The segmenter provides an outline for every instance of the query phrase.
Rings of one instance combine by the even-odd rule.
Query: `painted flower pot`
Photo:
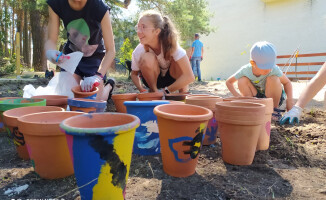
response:
[[[128,178],[135,132],[135,129],[139,126],[140,120],[135,116],[122,113],[107,113],[97,113],[87,114],[70,118],[62,122],[60,126],[66,134],[69,148],[74,167],[76,180],[80,192],[81,200],[98,199],[124,199],[127,180]]]
[[[190,94],[180,93],[173,93],[165,95],[165,99],[167,100],[180,101],[185,101],[186,97]]]
[[[99,88],[98,87],[94,87],[92,91],[88,92],[84,92],[81,90],[81,86],[79,85],[74,87],[70,90],[73,92],[74,96],[74,98],[79,98],[92,99],[96,99],[97,93],[99,90]]]
[[[67,104],[68,96],[58,95],[37,95],[39,96],[34,96],[31,98],[39,98],[46,99],[46,106],[56,106],[64,108],[66,111],[67,107]]]
[[[235,101],[237,102],[246,102],[259,103],[265,105],[265,113],[264,120],[265,118],[263,125],[262,125],[260,134],[257,145],[257,150],[267,150],[269,147],[270,140],[271,124],[271,119],[273,111],[274,106],[273,105],[273,99],[271,98],[258,98],[256,99],[245,99]]]
[[[106,101],[95,100],[78,98],[74,98],[72,99],[68,99],[68,104],[70,108],[71,111],[76,111],[88,113],[103,112],[105,111],[107,103]]]
[[[163,92],[150,92],[148,93],[138,93],[137,96],[138,100],[141,101],[159,100],[162,100],[163,96]]]
[[[33,106],[31,107],[25,107],[17,108],[5,111],[3,114],[4,122],[9,130],[14,142],[19,157],[25,160],[31,159],[30,158],[27,149],[27,145],[24,144],[26,144],[23,133],[20,132],[18,128],[18,118],[25,115],[42,112],[57,111],[64,111],[64,109],[60,107],[50,106]]]
[[[160,146],[159,133],[157,123],[157,118],[155,114],[154,116],[153,109],[157,106],[163,104],[169,104],[169,101],[128,101],[124,102],[124,104],[127,108],[127,113],[132,114],[136,116],[140,119],[140,126],[136,130],[134,143],[133,148],[133,153],[140,155],[155,155],[160,153]]]
[[[136,101],[137,95],[136,93],[126,93],[124,94],[114,94],[112,95],[112,99],[114,102],[116,109],[117,112],[123,113],[127,113],[126,106],[124,104],[125,101]]]
[[[28,152],[32,161],[34,168],[35,172],[41,177],[45,179],[54,179],[66,177],[72,175],[74,172],[72,163],[70,157],[66,139],[65,134],[61,132],[59,125],[63,120],[73,116],[80,115],[84,113],[78,112],[54,111],[52,112],[47,112],[31,114],[22,116],[23,117],[18,118],[18,130],[25,135],[24,136],[27,146]]]
[[[5,128],[3,122],[3,112],[10,109],[22,107],[35,106],[45,106],[46,104],[46,100],[44,99],[40,99],[22,98],[7,98],[6,96],[6,99],[0,100],[0,116],[1,120],[0,125],[0,129],[1,127]],[[6,129],[8,133],[9,133],[9,130]]]
[[[223,101],[234,101],[238,100],[253,99],[258,99],[255,97],[241,97],[243,96],[237,97],[233,96],[233,97],[224,98]]]
[[[1,113],[2,113],[0,110],[0,133],[7,131],[6,130],[4,126],[4,125]],[[0,99],[0,104],[1,102],[2,101],[8,99],[22,98],[20,97],[3,97],[1,98]]]
[[[221,102],[216,104],[216,109],[215,113],[218,124],[221,142],[222,144],[222,157],[224,162],[235,165],[251,165],[254,158],[258,140],[261,130],[261,126],[264,122],[265,109],[265,105],[256,103],[238,102]]]
[[[154,107],[154,113],[157,117],[159,130],[159,134],[164,173],[176,177],[186,177],[195,173],[195,169],[198,161],[198,156],[202,145],[203,137],[205,133],[208,121],[213,115],[212,111],[206,108],[198,106],[185,104],[183,105],[167,104]]]
[[[189,104],[201,106],[210,109],[213,113],[213,117],[209,120],[205,136],[204,135],[203,145],[210,145],[215,143],[218,135],[218,124],[215,118],[215,105],[217,102],[221,102],[224,100],[220,97],[216,96],[192,96],[186,99],[186,104]]]

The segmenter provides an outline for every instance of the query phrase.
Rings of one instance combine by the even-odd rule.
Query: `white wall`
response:
[[[202,75],[204,79],[209,80],[219,78],[226,79],[243,65],[248,63],[250,50],[251,46],[257,41],[265,40],[274,44],[279,55],[292,54],[297,47],[300,46],[300,53],[309,53],[326,52],[326,0],[273,0],[269,3],[265,3],[261,0],[208,0],[210,12],[214,13],[214,17],[211,21],[211,25],[217,27],[217,31],[207,36],[201,36],[201,40],[204,44],[204,59],[201,66]],[[325,57],[318,60],[320,61],[326,61]]]

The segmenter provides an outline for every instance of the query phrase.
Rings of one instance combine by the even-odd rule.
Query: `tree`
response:
[[[132,56],[133,49],[131,44],[129,38],[126,38],[121,47],[119,51],[118,52],[117,56],[119,59],[121,63],[123,63],[127,60],[131,60]]]

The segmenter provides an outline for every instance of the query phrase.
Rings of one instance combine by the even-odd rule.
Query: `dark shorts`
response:
[[[94,57],[83,57],[77,67],[74,73],[78,75],[83,79],[85,77],[89,77],[95,75],[95,72],[97,72],[102,61],[102,60],[101,56],[98,56]],[[106,80],[106,74],[103,79],[104,80]],[[61,71],[66,71],[62,69],[61,69]],[[104,57],[104,54],[103,55]]]
[[[279,106],[281,106],[286,98],[286,94],[283,88],[282,91],[281,97],[279,102]],[[254,97],[261,98],[266,98],[265,94],[260,92],[261,91],[257,90],[257,95]]]
[[[159,75],[157,79],[157,87],[158,89],[163,88],[164,88],[171,85],[172,84],[177,80],[175,79],[170,75],[170,73],[169,69],[164,77],[161,76],[161,72]],[[149,88],[148,84],[145,79],[144,79],[142,75],[140,76],[142,80],[142,82],[143,82],[145,86]]]

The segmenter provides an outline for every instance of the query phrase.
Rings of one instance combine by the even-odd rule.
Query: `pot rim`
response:
[[[9,107],[14,107],[9,109],[11,109],[21,107],[28,106],[32,106],[30,105],[36,104],[36,106],[38,106],[44,104],[45,107],[46,103],[46,99],[40,98],[34,98],[36,99],[28,98],[19,98],[15,99],[10,99],[2,100],[0,104],[0,111],[4,111],[9,110],[5,108]],[[18,103],[9,103],[12,101],[22,100],[23,99],[27,100],[31,100],[34,102]],[[19,107],[16,107],[17,106]]]
[[[72,92],[78,94],[89,95],[97,93],[99,90],[99,88],[98,87],[94,87],[96,88],[92,91],[88,92],[82,92],[81,90],[81,86],[79,84],[78,86],[72,87],[71,90]],[[80,89],[80,91],[75,90],[78,88]]]
[[[60,129],[62,129],[66,134],[70,135],[83,136],[90,135],[94,135],[95,132],[97,134],[95,135],[100,135],[104,136],[110,134],[117,134],[126,132],[132,129],[136,129],[139,125],[140,123],[140,119],[134,115],[123,113],[106,112],[104,113],[97,113],[85,114],[71,117],[62,121],[60,124]],[[93,118],[95,114],[96,115],[115,115],[118,117],[123,118],[127,116],[132,118],[134,120],[126,124],[115,126],[108,127],[92,128],[81,128],[69,126],[66,124],[70,121],[74,120],[78,120],[78,118],[84,117]]]
[[[137,95],[137,93],[124,93],[122,94],[112,94],[112,97],[110,97],[114,100],[127,99],[136,99]]]
[[[97,108],[105,108],[107,104],[107,102],[105,101],[101,101],[89,99],[77,98],[71,98],[73,99],[68,99],[68,105],[71,106],[86,108],[90,107]],[[88,104],[92,104],[91,106]]]
[[[157,100],[155,101],[125,101],[124,104],[126,106],[136,106],[149,107],[156,106],[164,104],[170,104],[170,102],[166,100]]]
[[[161,117],[166,119],[170,119],[178,121],[203,121],[211,119],[213,116],[213,112],[209,109],[204,107],[193,105],[187,104],[181,105],[183,104],[165,104],[157,106],[154,109],[154,114]],[[205,114],[195,115],[185,115],[169,113],[159,110],[167,106],[172,107],[178,107],[176,108],[185,107],[191,107],[194,109],[200,109],[206,111],[206,113]]]

